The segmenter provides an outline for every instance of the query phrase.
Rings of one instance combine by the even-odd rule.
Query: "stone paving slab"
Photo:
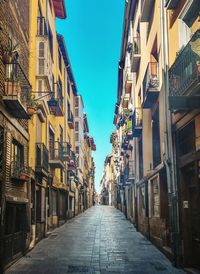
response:
[[[76,274],[77,273],[90,274],[180,274],[186,273],[184,271],[174,268],[166,257],[141,234],[135,230],[134,226],[127,220],[121,212],[112,207],[106,206],[95,206],[54,231],[49,237],[38,243],[34,249],[5,272],[7,274],[63,274],[67,273]]]

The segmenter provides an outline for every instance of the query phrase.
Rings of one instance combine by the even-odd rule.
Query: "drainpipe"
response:
[[[160,24],[161,28],[161,40],[162,62],[163,66],[162,68],[163,90],[163,102],[164,124],[164,136],[165,154],[165,158],[164,160],[166,169],[167,179],[169,208],[170,222],[172,237],[172,249],[174,256],[174,265],[179,267],[180,250],[179,229],[178,202],[176,173],[175,172],[175,166],[173,145],[172,130],[172,116],[168,109],[169,80],[168,73],[168,38],[167,17],[167,13],[162,0],[160,2],[161,13],[160,11],[161,16],[160,20],[161,20]]]

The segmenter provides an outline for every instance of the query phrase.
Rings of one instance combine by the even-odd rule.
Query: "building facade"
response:
[[[111,134],[112,154],[114,165],[114,188],[115,206],[119,209],[135,224],[136,228],[155,244],[158,248],[179,266],[199,268],[198,259],[200,255],[199,244],[199,185],[199,117],[199,43],[199,15],[200,7],[198,1],[147,1],[127,1],[125,7],[121,52],[118,70],[118,81],[117,100],[114,118],[115,131]],[[105,175],[101,183],[105,185]]]
[[[0,90],[1,94],[0,103],[0,220],[0,244],[0,266],[2,271],[30,249],[34,247],[37,242],[48,235],[51,231],[93,204],[91,200],[94,194],[94,173],[95,169],[92,154],[95,146],[93,142],[88,142],[89,145],[84,148],[84,116],[82,107],[78,120],[83,131],[80,131],[81,141],[80,146],[81,166],[77,151],[75,114],[77,109],[76,98],[82,98],[78,93],[77,88],[65,42],[64,37],[56,32],[56,19],[66,19],[66,11],[64,1],[51,1],[14,1],[1,1],[0,6]],[[83,189],[83,163],[84,155],[88,155],[88,165],[84,171],[88,179],[88,202],[84,208]]]
[[[29,164],[29,144],[28,119],[30,118],[28,108],[30,101],[31,86],[28,78],[29,74],[29,20],[30,16],[29,9],[29,3],[27,2],[21,5],[20,1],[1,1],[0,6],[0,91],[1,95],[0,104],[0,196],[0,258],[0,272],[4,265],[8,264],[21,255],[27,250],[31,239],[31,225],[30,221],[31,217],[30,210],[31,210],[30,195],[30,182],[32,174]]]

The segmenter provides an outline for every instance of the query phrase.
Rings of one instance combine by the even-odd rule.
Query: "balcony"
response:
[[[37,22],[37,34],[36,38],[37,58],[37,66],[36,75],[37,79],[40,79],[45,80],[46,85],[48,91],[52,91],[52,61],[50,43],[50,39],[49,41],[47,26],[46,21],[44,17],[38,17]]]
[[[50,142],[49,147],[49,164],[52,168],[56,169],[57,168],[64,168],[64,163],[63,152],[63,148],[62,144],[58,141],[57,141],[53,143]]]
[[[11,178],[14,180],[25,182],[29,181],[31,173],[31,168],[19,162],[15,161],[14,160],[11,164]]]
[[[145,108],[152,108],[155,103],[156,103],[159,93],[159,70],[158,63],[156,62],[150,62],[147,67],[145,75],[143,81],[143,102],[142,107]]]
[[[46,22],[45,17],[38,17],[37,20],[37,36],[48,36],[47,26]]]
[[[125,78],[125,83],[124,87],[125,91],[125,94],[131,94],[132,88],[132,82],[131,75],[131,71],[130,67],[126,67],[125,71],[124,80]]]
[[[149,22],[150,17],[155,1],[156,0],[141,0],[141,18],[140,16],[141,22]]]
[[[179,3],[181,1],[177,0],[165,0],[165,5],[167,8],[168,9],[175,9]]]
[[[74,118],[72,113],[71,111],[68,115],[68,125],[70,129],[74,129]]]
[[[133,49],[131,55],[131,62],[132,66],[131,68],[132,72],[137,72],[139,65],[141,57],[141,49],[140,40],[140,36],[136,37],[134,37],[133,40]]]
[[[128,109],[128,106],[130,98],[130,94],[124,94],[123,98],[122,99],[122,105],[123,109]]]
[[[188,44],[187,44],[179,54],[176,59],[169,71],[169,90],[170,94],[169,99],[169,107],[171,111],[187,111],[200,108],[200,98],[199,94],[200,84],[200,61],[199,50],[200,30],[198,30],[192,37]]]
[[[29,119],[30,117],[28,114],[27,110],[28,98],[30,98],[30,93],[31,87],[27,77],[24,72],[19,63],[10,63],[6,64],[6,80],[4,86],[4,91],[2,97],[4,103],[7,109],[11,114],[14,117],[20,119]]]
[[[72,151],[71,150],[70,156],[70,160],[68,166],[68,171],[71,172],[76,172],[76,166],[77,168],[76,161],[76,157],[74,152]]]
[[[132,118],[132,131],[133,137],[139,137],[141,135],[142,131],[142,108],[135,108]]]
[[[63,143],[63,157],[64,161],[68,162],[69,164],[70,160],[71,150],[71,146],[68,142],[64,142],[66,143]]]
[[[36,166],[35,168],[37,173],[39,173],[43,174],[47,176],[48,175],[49,161],[49,152],[45,145],[42,143],[36,143]]]

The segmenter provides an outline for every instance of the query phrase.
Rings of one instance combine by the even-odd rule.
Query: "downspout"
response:
[[[169,209],[169,213],[172,238],[172,249],[174,256],[174,265],[177,266],[179,265],[179,256],[180,252],[179,237],[179,224],[178,207],[177,186],[175,170],[174,155],[173,147],[172,128],[172,121],[171,112],[168,111],[168,101],[169,87],[168,64],[168,36],[167,17],[167,13],[162,0],[160,2],[161,13],[160,11],[161,16],[160,21],[161,19],[161,42],[162,62],[163,66],[162,68],[163,90],[163,102],[164,124],[164,136],[165,156],[164,163],[165,163],[167,179]]]

